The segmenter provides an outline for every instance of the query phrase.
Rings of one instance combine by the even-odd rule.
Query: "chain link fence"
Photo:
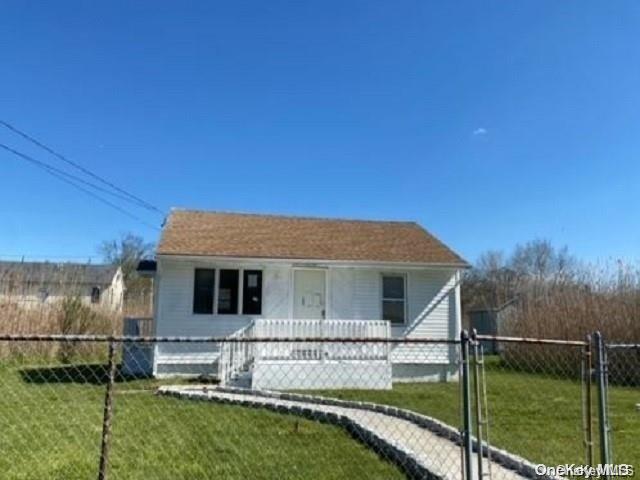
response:
[[[535,465],[593,464],[593,439],[591,401],[593,391],[587,343],[528,339],[493,338],[489,341],[480,340],[471,344],[471,363],[474,370],[474,384],[475,430],[486,445],[487,450],[506,450],[522,459],[522,470],[532,478],[536,478]],[[498,474],[489,471],[489,465],[477,467],[494,478],[503,478]]]
[[[0,336],[0,473],[7,479],[281,479],[501,478],[537,478],[535,464],[596,463],[600,461],[597,371],[591,343],[462,336],[462,340],[412,339],[233,339],[108,337]],[[608,345],[609,369],[608,395],[611,426],[609,451],[616,462],[640,463],[633,441],[640,433],[634,398],[640,403],[637,377],[612,372],[637,371],[637,349]]]
[[[630,464],[640,468],[640,447],[637,442],[640,437],[640,344],[611,344],[606,345],[605,367],[608,373],[608,387],[606,393],[608,420],[607,426],[609,433],[609,451],[610,461],[615,464]]]

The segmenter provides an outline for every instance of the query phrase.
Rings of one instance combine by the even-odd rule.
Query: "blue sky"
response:
[[[165,211],[172,206],[222,210],[419,221],[472,262],[484,249],[510,249],[516,242],[545,237],[587,259],[637,258],[640,239],[640,7],[637,2],[565,1],[440,2],[420,0],[398,2],[370,1],[282,2],[4,2],[0,19],[0,117]],[[98,242],[131,230],[155,241],[157,232],[114,211],[5,152],[0,152],[0,256],[82,257],[94,254]],[[0,141],[44,161],[64,165],[2,128]],[[159,224],[161,217],[138,210],[147,222]]]

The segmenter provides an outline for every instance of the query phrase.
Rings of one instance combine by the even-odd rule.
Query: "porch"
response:
[[[186,343],[158,344],[154,347],[137,344],[128,345],[123,352],[123,371],[136,376],[142,374],[161,376],[206,374],[216,376],[221,385],[229,385],[265,389],[285,389],[350,388],[383,389],[392,387],[392,367],[390,357],[390,345],[384,342],[374,343],[371,339],[386,339],[391,337],[391,328],[389,322],[380,320],[255,319],[239,330],[228,336],[229,342],[190,344]],[[150,319],[128,318],[125,322],[125,335],[136,336],[151,332]],[[318,342],[303,341],[308,338],[321,339],[344,339],[350,341]],[[262,338],[270,338],[268,342],[254,341]]]
[[[349,388],[384,389],[391,388],[392,368],[390,358],[390,348],[388,343],[371,343],[366,340],[391,338],[390,322],[377,320],[261,319],[257,319],[230,337],[236,339],[269,338],[275,340],[268,342],[230,342],[221,344],[217,367],[217,375],[221,385],[239,385],[257,389],[288,389]],[[338,342],[278,341],[278,339],[302,339],[307,338],[344,339],[350,342]]]

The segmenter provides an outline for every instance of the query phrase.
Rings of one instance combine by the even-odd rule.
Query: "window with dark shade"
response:
[[[239,270],[220,270],[219,277],[218,299],[217,312],[219,314],[238,314],[239,285]]]
[[[262,271],[256,270],[245,270],[243,273],[243,300],[242,313],[246,315],[261,315],[262,293]]]
[[[382,279],[382,315],[383,319],[389,321],[393,324],[405,324],[406,303],[405,286],[406,283],[404,275],[384,275]]]
[[[193,308],[193,314],[213,314],[215,278],[215,269],[195,269],[194,287]]]
[[[97,287],[92,287],[91,294],[91,303],[96,304],[100,302],[100,298],[101,294],[100,288],[96,286]]]

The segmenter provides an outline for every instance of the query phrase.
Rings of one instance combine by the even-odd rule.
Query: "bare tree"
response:
[[[517,244],[509,261],[510,267],[520,275],[531,277],[537,280],[547,281],[551,280],[555,282],[566,280],[570,280],[575,274],[577,269],[577,260],[569,252],[566,246],[556,249],[549,240],[543,239],[536,239],[523,244]]]
[[[494,250],[490,250],[481,254],[476,262],[475,269],[481,272],[486,275],[490,275],[494,272],[498,271],[506,266],[505,256],[503,251]]]
[[[153,243],[147,242],[141,237],[132,233],[124,233],[120,238],[102,242],[98,248],[98,250],[106,263],[120,266],[123,273],[123,277],[126,289],[126,296],[130,298],[145,292],[150,288],[150,283],[147,279],[141,278],[136,275],[136,269],[138,264],[141,259],[148,258],[153,255],[154,247]]]
[[[467,308],[496,308],[507,302],[513,298],[518,285],[518,275],[510,268],[503,252],[492,250],[481,254],[475,265],[466,275],[463,291],[463,302]]]
[[[536,293],[532,298],[544,298],[548,290],[561,284],[570,284],[575,282],[580,271],[579,263],[566,247],[556,248],[549,240],[537,239],[517,245],[508,257],[501,251],[490,250],[480,255],[474,267],[467,274],[463,291],[463,302],[467,308],[498,308],[527,291]]]

